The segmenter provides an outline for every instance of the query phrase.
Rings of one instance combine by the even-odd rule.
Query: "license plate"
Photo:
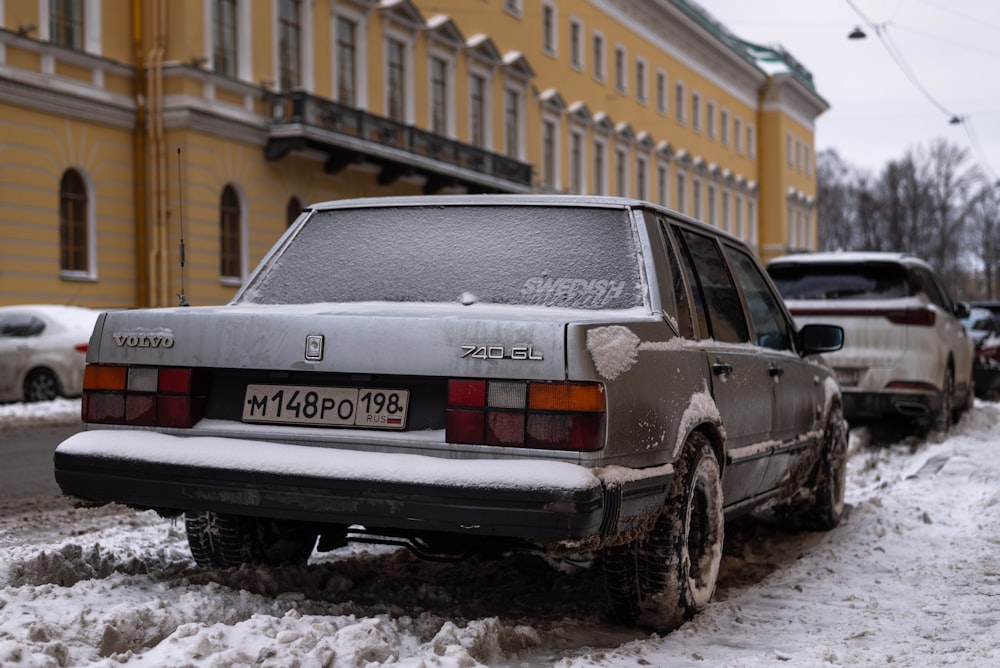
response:
[[[280,423],[323,426],[372,428],[401,430],[405,427],[409,396],[408,390],[372,388],[317,387],[249,384],[246,390],[242,416],[244,422]]]
[[[859,379],[859,370],[856,368],[835,368],[834,371],[839,384],[846,387],[857,386]]]

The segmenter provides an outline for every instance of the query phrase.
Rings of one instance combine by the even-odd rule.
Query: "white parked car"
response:
[[[960,320],[970,315],[968,304],[954,301],[931,265],[913,255],[887,252],[793,254],[772,260],[767,268],[799,326],[814,322],[836,323],[845,329],[844,348],[826,356],[843,390],[845,417],[854,424],[894,417],[915,420],[920,431],[947,430],[953,419],[973,402],[973,342]]]
[[[87,346],[99,313],[95,310],[72,306],[43,305],[0,306],[0,401],[46,401],[60,396],[71,397],[80,396]]]

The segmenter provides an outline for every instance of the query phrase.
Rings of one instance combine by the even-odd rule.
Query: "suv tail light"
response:
[[[922,326],[934,326],[936,319],[935,311],[924,307],[889,309],[879,308],[812,308],[796,307],[789,310],[793,315],[806,316],[859,317],[884,317],[894,324]]]
[[[473,444],[582,451],[596,451],[604,446],[606,403],[603,384],[595,383],[573,383],[475,380],[451,379],[448,385],[448,400],[446,414],[446,440],[451,443]]]
[[[208,386],[208,374],[206,370],[193,368],[95,365],[91,364],[85,367],[82,403],[82,418],[84,422],[127,425],[190,428],[203,416]]]

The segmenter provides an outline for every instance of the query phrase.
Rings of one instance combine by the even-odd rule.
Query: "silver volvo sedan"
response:
[[[820,355],[843,345],[841,328],[814,323],[798,330],[761,265],[743,242],[704,224],[642,201],[601,197],[480,195],[358,199],[313,205],[289,228],[228,305],[115,311],[99,317],[88,350],[81,412],[88,429],[65,440],[55,452],[55,476],[64,493],[89,502],[117,502],[184,518],[192,556],[204,568],[297,562],[355,539],[405,543],[421,556],[524,551],[604,568],[611,617],[666,632],[707,605],[715,589],[726,519],[764,506],[801,528],[830,529],[842,513],[847,438],[839,388]]]

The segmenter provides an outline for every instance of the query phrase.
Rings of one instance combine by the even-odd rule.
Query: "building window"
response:
[[[357,27],[355,22],[339,16],[336,22],[336,51],[337,101],[342,104],[350,106],[357,106]]]
[[[786,163],[789,168],[794,168],[794,141],[792,135],[788,134],[786,137]]]
[[[448,115],[447,111],[448,101],[448,63],[441,58],[431,57],[431,111],[432,131],[437,134],[445,136],[448,132]]]
[[[746,127],[746,147],[747,153],[750,158],[754,158],[756,150],[754,126],[748,123]]]
[[[675,103],[676,117],[678,122],[682,123],[686,123],[685,114],[685,108],[686,94],[684,85],[679,82],[675,84]]]
[[[645,103],[647,100],[647,85],[646,62],[641,59],[636,59],[636,96],[639,101]]]
[[[721,196],[721,225],[723,230],[730,233],[730,196],[728,190],[723,190]]]
[[[213,6],[214,10],[213,23],[214,45],[213,62],[214,72],[235,79],[237,63],[237,40],[236,36],[237,18],[236,0],[216,0]]]
[[[387,85],[387,115],[390,119],[400,122],[405,122],[405,46],[403,42],[390,38],[387,42],[387,61],[386,65],[387,71],[386,81]]]
[[[648,200],[647,181],[647,167],[648,163],[646,157],[642,156],[637,156],[636,163],[636,198],[642,200]]]
[[[470,144],[480,148],[486,148],[486,129],[487,125],[486,116],[487,104],[486,81],[485,77],[473,73],[469,78],[470,100]]]
[[[797,139],[795,141],[795,170],[801,172],[802,170],[802,145],[801,140]]]
[[[693,91],[691,98],[691,112],[692,128],[696,131],[700,131],[702,126],[701,121],[701,97],[699,93]]]
[[[702,220],[702,183],[700,179],[694,178],[692,182],[692,213],[693,217],[699,220]]]
[[[570,59],[572,67],[582,70],[584,66],[583,24],[577,19],[571,19],[569,26],[570,52]]]
[[[65,47],[77,50],[83,50],[84,44],[84,0],[49,0],[49,37],[52,43]]]
[[[734,196],[734,219],[733,234],[740,239],[744,239],[743,218],[743,198],[739,195]]]
[[[605,148],[605,143],[596,141],[595,140],[593,150],[594,193],[598,195],[605,195],[605,171],[606,167]]]
[[[720,110],[720,140],[723,146],[729,146],[729,112],[725,109]]]
[[[548,189],[552,190],[556,190],[558,186],[556,173],[557,147],[556,134],[557,130],[556,125],[553,121],[547,120],[542,123],[542,172],[543,186]]]
[[[582,194],[584,186],[584,159],[583,150],[584,137],[583,133],[574,131],[570,136],[570,189],[573,194]]]
[[[300,34],[301,30],[300,5],[299,0],[279,0],[279,19],[278,23],[279,39],[279,85],[282,90],[288,90],[301,86]]]
[[[755,208],[755,204],[753,200],[748,199],[746,209],[747,217],[747,242],[753,246],[756,246],[757,238]]]
[[[556,30],[557,21],[556,14],[556,7],[547,3],[542,5],[542,45],[543,51],[551,55],[556,55],[557,51]]]
[[[605,45],[603,36],[595,32],[592,39],[593,61],[594,59],[593,70],[595,79],[601,81],[605,81]]]
[[[717,209],[717,190],[715,185],[710,183],[707,188],[707,205],[708,223],[713,226],[718,226]]]
[[[86,184],[80,173],[72,168],[63,173],[60,184],[60,267],[63,272],[86,273],[90,271],[90,247],[88,213],[89,204]]]
[[[222,192],[220,204],[220,271],[222,278],[241,279],[242,275],[241,251],[242,247],[241,230],[241,209],[239,199],[235,189],[230,185],[226,185]]]
[[[304,208],[301,200],[297,197],[293,196],[289,200],[286,206],[286,226],[291,226],[302,212]]]
[[[812,159],[810,147],[807,144],[804,148],[804,164],[805,172],[807,176],[812,176]]]
[[[667,85],[666,74],[659,70],[656,74],[656,99],[657,111],[662,114],[666,114],[668,110],[667,107]]]
[[[657,193],[658,203],[662,206],[669,206],[669,201],[668,187],[669,179],[669,169],[667,165],[662,163],[657,165]]]
[[[678,172],[676,176],[676,191],[677,210],[682,213],[686,213],[687,204],[686,197],[686,176],[684,173]]]
[[[518,92],[509,88],[504,90],[504,117],[505,139],[505,154],[509,157],[516,158],[520,158],[520,135],[519,131],[520,121],[520,96]]]
[[[522,0],[504,0],[504,7],[505,11],[518,17],[522,16]]]
[[[708,101],[706,107],[706,118],[707,134],[710,139],[715,139],[715,103],[712,101]]]
[[[618,91],[623,93],[627,91],[626,70],[626,53],[624,47],[616,45],[614,53],[614,69],[615,85]]]
[[[627,184],[627,150],[623,148],[618,148],[615,153],[616,192],[617,196],[622,197],[626,197],[628,193]]]
[[[742,121],[739,117],[735,117],[733,124],[733,132],[736,154],[741,154],[743,149],[742,138]]]

